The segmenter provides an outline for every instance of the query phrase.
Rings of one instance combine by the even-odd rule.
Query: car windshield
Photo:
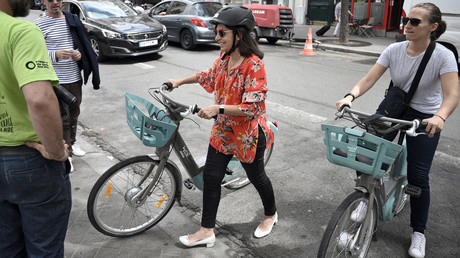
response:
[[[113,18],[120,17],[135,16],[139,14],[127,5],[122,2],[100,1],[83,1],[80,2],[84,9],[86,13],[87,17],[94,19]]]
[[[212,17],[218,10],[222,8],[222,4],[218,2],[205,2],[201,3],[197,3],[193,5],[193,9],[195,13],[195,15],[199,16]]]

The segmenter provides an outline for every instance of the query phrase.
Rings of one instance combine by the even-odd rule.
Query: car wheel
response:
[[[42,4],[41,3],[40,8],[43,12],[44,11],[46,10],[46,5]]]
[[[190,30],[186,29],[181,32],[180,41],[182,48],[186,49],[187,50],[191,50],[195,48],[196,47],[193,36]]]
[[[267,37],[267,40],[269,44],[275,44],[278,40],[278,38],[271,37]]]
[[[101,48],[100,50],[100,45],[98,41],[95,36],[90,36],[90,41],[93,49],[97,57],[97,59],[100,63],[101,62],[107,59],[106,58],[102,52]]]
[[[250,35],[257,43],[259,41],[259,37],[256,30],[254,29],[251,33],[250,31]]]

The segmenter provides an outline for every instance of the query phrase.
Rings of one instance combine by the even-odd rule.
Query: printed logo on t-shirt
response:
[[[39,60],[37,61],[29,61],[25,64],[26,68],[32,70],[36,68],[40,68],[49,69],[49,63],[45,61],[41,61]]]
[[[14,133],[12,119],[8,114],[6,110],[4,113],[0,114],[0,132],[10,133]]]

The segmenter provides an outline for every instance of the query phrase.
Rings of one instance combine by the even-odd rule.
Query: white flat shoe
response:
[[[275,214],[275,219],[272,224],[268,231],[262,231],[259,226],[261,225],[259,225],[254,233],[254,237],[259,238],[261,238],[267,236],[271,232],[274,225],[277,224],[278,220],[278,216],[276,212]]]
[[[192,247],[200,245],[206,245],[206,247],[213,247],[215,242],[215,234],[212,235],[212,236],[192,243],[188,241],[188,235],[184,236],[181,236],[179,239],[182,244],[187,247]]]

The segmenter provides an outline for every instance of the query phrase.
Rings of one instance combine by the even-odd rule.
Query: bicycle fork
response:
[[[355,234],[350,244],[350,252],[354,255],[359,254],[361,248],[360,244],[364,242],[365,233],[368,232],[368,228],[371,223],[370,221],[372,214],[373,205],[375,205],[375,189],[377,182],[372,176],[363,174],[359,176],[357,180],[355,189],[362,192],[369,194],[369,199],[368,201],[366,214],[364,219],[359,228]],[[374,232],[371,232],[372,236],[373,237]],[[379,216],[376,213],[375,216]]]
[[[155,166],[151,164],[148,170],[138,184],[136,188],[141,190],[136,193],[129,194],[133,189],[129,191],[125,194],[125,200],[133,206],[136,207],[142,206],[145,202],[148,196],[150,196],[154,187],[157,185],[158,181],[162,174],[168,159],[161,159],[154,174],[151,182],[146,188],[142,189],[140,187],[147,179],[153,172]]]

